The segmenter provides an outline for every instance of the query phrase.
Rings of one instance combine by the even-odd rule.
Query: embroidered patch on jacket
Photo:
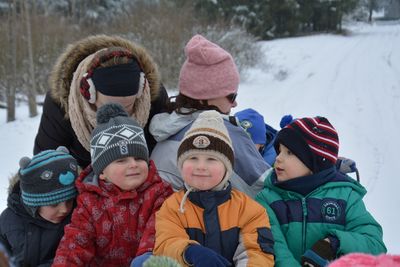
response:
[[[334,200],[328,199],[330,200],[323,200],[321,204],[321,212],[323,217],[325,221],[335,223],[333,222],[337,222],[340,218],[343,212],[341,205],[336,201]]]

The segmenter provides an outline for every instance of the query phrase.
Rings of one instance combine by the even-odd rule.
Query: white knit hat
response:
[[[180,144],[177,155],[177,165],[180,171],[184,161],[197,153],[205,153],[217,158],[223,163],[226,169],[226,173],[222,181],[215,187],[211,190],[216,191],[224,189],[232,172],[234,160],[234,153],[231,140],[226,127],[225,127],[223,119],[217,111],[211,110],[202,112],[199,116],[193,123],[190,129],[186,133]]]

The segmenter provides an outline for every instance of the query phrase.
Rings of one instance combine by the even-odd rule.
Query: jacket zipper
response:
[[[305,251],[306,245],[306,225],[308,212],[307,211],[306,200],[305,198],[301,198],[302,205],[303,217],[302,234],[302,253],[306,252]]]

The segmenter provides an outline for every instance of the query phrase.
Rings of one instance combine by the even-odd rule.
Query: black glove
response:
[[[189,264],[193,266],[200,267],[220,267],[231,266],[231,263],[225,258],[216,252],[206,247],[199,245],[189,245],[185,251],[184,256],[184,260]]]
[[[320,267],[327,266],[331,260],[335,259],[335,254],[336,254],[331,247],[330,242],[324,239],[321,239],[314,244],[311,249],[309,249],[303,254],[301,258],[301,262],[302,266],[307,266]]]

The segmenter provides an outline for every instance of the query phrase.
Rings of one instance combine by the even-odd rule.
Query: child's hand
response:
[[[220,267],[231,266],[231,263],[227,259],[210,249],[206,247],[199,245],[189,245],[186,249],[184,253],[184,259],[190,266],[203,267]]]
[[[330,242],[328,238],[326,238],[318,241],[313,245],[311,249],[309,249],[305,252],[301,258],[302,267],[303,266],[320,267],[327,266],[329,262],[335,258],[335,254],[330,245]]]

